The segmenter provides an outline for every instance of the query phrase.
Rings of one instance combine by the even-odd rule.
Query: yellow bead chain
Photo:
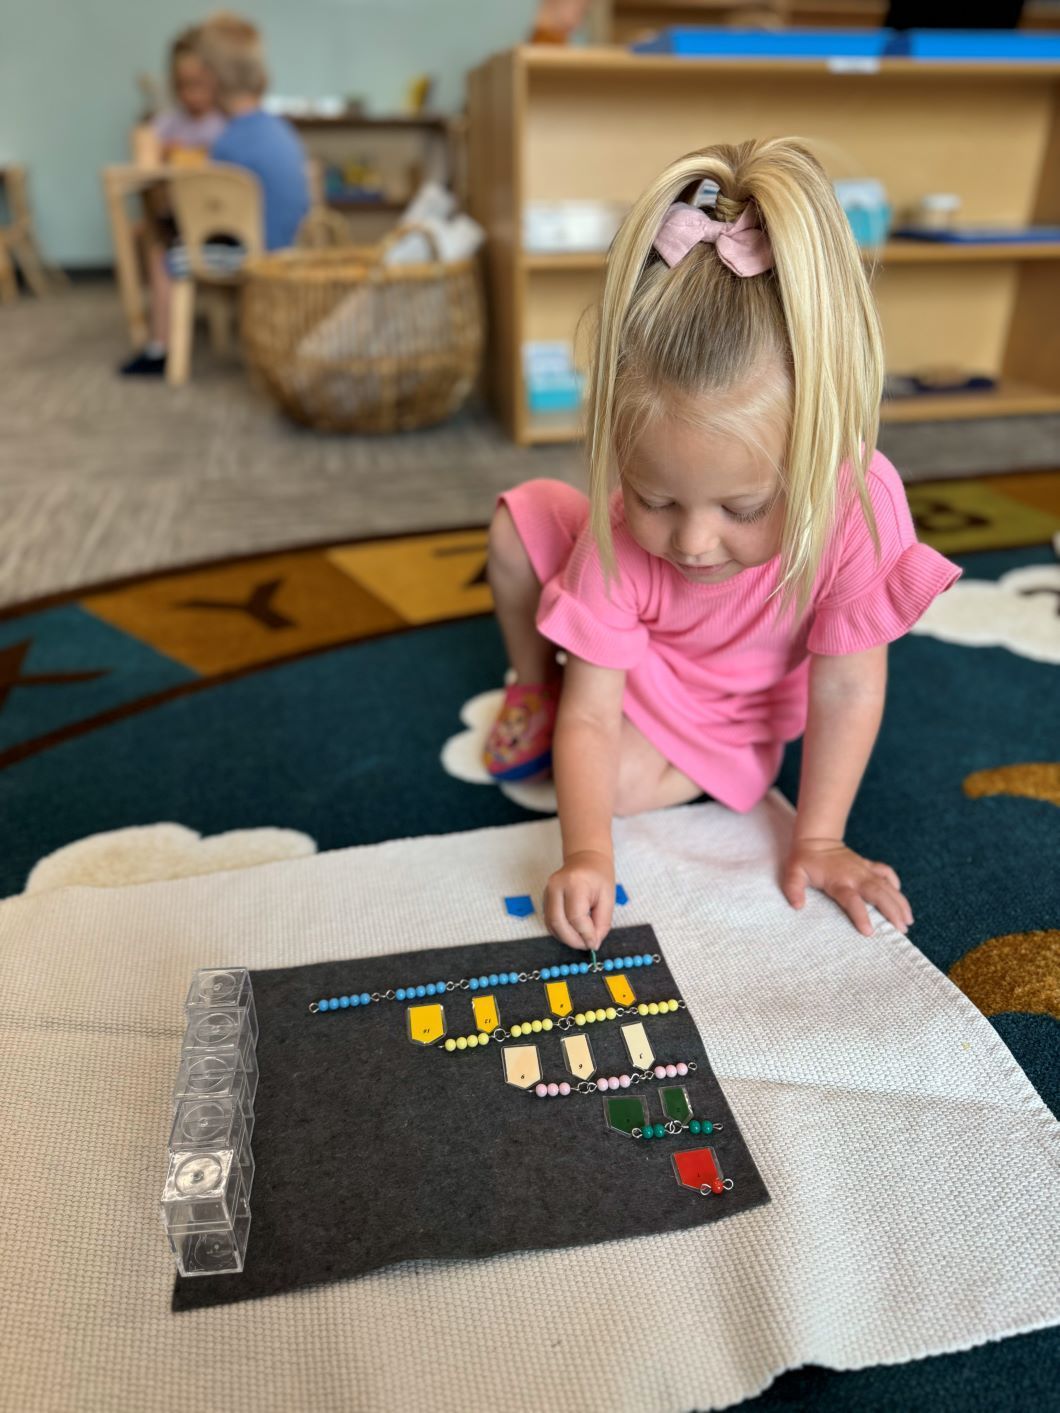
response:
[[[535,1035],[552,1031],[558,1025],[550,1016],[514,1024],[504,1033],[500,1027],[494,1033],[478,1032],[464,1036],[448,1037],[444,1042],[444,1050],[449,1053],[485,1046],[495,1039],[500,1043],[508,1039],[523,1039]],[[654,1016],[675,1012],[682,1008],[683,1003],[675,998],[657,1002],[641,1003],[634,1007],[618,1008],[611,1006],[584,1011],[563,1019],[557,1027],[562,1030],[568,1029],[571,1024],[581,1027],[594,1023],[625,1019],[631,1015]]]

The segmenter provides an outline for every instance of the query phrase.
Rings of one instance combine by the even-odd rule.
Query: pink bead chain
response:
[[[538,1098],[568,1096],[572,1091],[572,1085],[565,1081],[560,1083],[550,1083],[540,1082],[534,1086],[534,1093]],[[629,1074],[601,1077],[595,1081],[595,1089],[601,1092],[629,1088],[633,1081]],[[689,1066],[685,1061],[674,1064],[658,1065],[650,1072],[657,1079],[684,1077],[690,1073]],[[590,1080],[589,1087],[594,1084]]]

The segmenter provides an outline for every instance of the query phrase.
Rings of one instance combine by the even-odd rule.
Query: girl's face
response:
[[[182,54],[177,57],[174,67],[173,84],[176,101],[192,117],[204,116],[216,107],[216,91],[213,76],[202,60],[193,54]]]
[[[784,456],[785,429],[766,420],[757,429],[762,448],[758,453],[728,434],[662,414],[648,421],[621,470],[626,522],[636,542],[647,552],[672,564],[688,582],[709,584],[726,581],[747,568],[765,563],[779,553],[784,507],[777,470]]]

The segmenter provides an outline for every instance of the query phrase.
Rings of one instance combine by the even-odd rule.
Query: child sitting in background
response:
[[[224,130],[226,118],[217,105],[217,90],[215,78],[198,51],[198,28],[192,27],[181,33],[173,42],[170,53],[170,83],[175,105],[156,116],[151,126],[163,161],[180,161],[185,154],[201,154],[204,158]]]
[[[219,100],[229,122],[211,150],[211,160],[239,165],[253,172],[261,183],[264,201],[265,245],[270,251],[291,245],[310,204],[306,155],[296,132],[287,121],[262,109],[261,102],[268,83],[260,35],[254,25],[238,16],[223,11],[207,20],[201,28],[201,53],[217,80]]]
[[[199,51],[199,28],[191,27],[179,34],[170,47],[169,74],[174,106],[159,113],[150,125],[137,130],[134,140],[135,159],[147,166],[171,161],[176,166],[204,160],[223,131],[227,120],[217,105],[217,84]],[[143,230],[144,256],[150,288],[151,329],[148,345],[120,369],[125,375],[159,375],[164,372],[169,322],[169,274],[166,267],[166,253],[177,237],[164,182],[144,192],[145,224]]]
[[[267,81],[261,37],[255,26],[238,16],[224,11],[209,18],[195,31],[194,48],[216,83],[217,99],[228,121],[210,151],[210,160],[244,167],[257,177],[263,194],[265,248],[272,250],[292,244],[298,228],[310,205],[306,157],[297,135],[288,122],[260,108]],[[187,275],[187,258],[179,244],[158,258],[151,271],[152,316],[151,342],[121,370],[124,375],[162,376],[165,371],[169,331],[170,279]],[[226,273],[239,264],[231,249],[221,252]]]

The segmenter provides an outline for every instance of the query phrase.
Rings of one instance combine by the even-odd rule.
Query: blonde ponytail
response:
[[[609,257],[589,392],[588,439],[592,525],[609,573],[613,562],[608,504],[621,460],[645,418],[664,407],[699,405],[709,421],[711,402],[750,382],[766,361],[779,365],[786,374],[787,453],[781,473],[786,502],[781,548],[781,598],[801,612],[807,602],[837,510],[838,467],[847,462],[873,537],[875,532],[864,474],[876,446],[883,373],[883,353],[878,318],[856,243],[824,170],[803,145],[791,139],[770,139],[704,149],[674,161],[637,201],[617,235]],[[713,246],[702,243],[671,269],[653,253],[652,243],[670,204],[692,198],[705,180],[717,185],[715,215],[732,221],[752,202],[772,245],[774,270],[743,279],[724,266]],[[749,423],[767,395],[757,387],[758,408],[746,408]]]

